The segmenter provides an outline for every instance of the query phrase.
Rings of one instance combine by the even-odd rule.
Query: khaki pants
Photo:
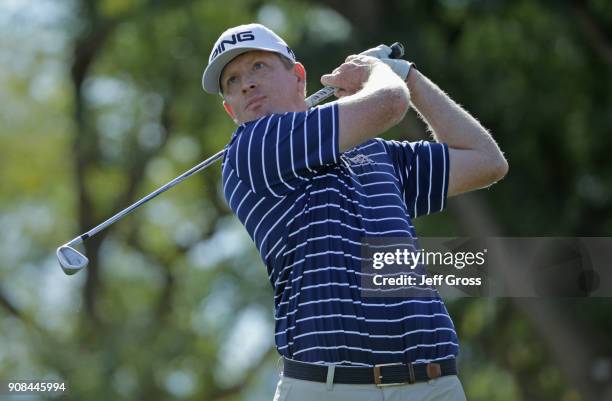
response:
[[[380,388],[373,384],[330,384],[300,380],[281,376],[277,386],[273,401],[394,401],[467,401],[461,383],[456,375],[451,376],[444,376],[430,381],[411,384],[389,386]]]

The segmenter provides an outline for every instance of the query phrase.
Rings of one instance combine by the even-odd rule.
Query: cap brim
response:
[[[259,50],[272,52],[283,55],[278,49],[257,47],[240,47],[238,48],[234,48],[223,53],[213,60],[213,62],[208,65],[204,71],[202,79],[202,86],[205,91],[212,94],[216,94],[220,93],[219,83],[221,74],[227,64],[236,57],[246,52]]]

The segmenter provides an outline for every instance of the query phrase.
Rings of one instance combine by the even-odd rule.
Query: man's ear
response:
[[[298,83],[300,83],[302,87],[301,91],[305,93],[306,84],[306,80],[307,74],[304,66],[300,62],[296,62],[294,66],[294,71],[298,78]]]
[[[232,108],[231,107],[224,99],[223,104],[223,106],[228,115],[232,118],[232,120],[236,121],[236,118]]]

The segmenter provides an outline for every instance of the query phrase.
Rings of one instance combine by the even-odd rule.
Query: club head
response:
[[[88,258],[84,255],[77,251],[73,248],[67,245],[62,246],[58,247],[56,252],[58,260],[65,274],[72,275],[76,273],[88,265]]]

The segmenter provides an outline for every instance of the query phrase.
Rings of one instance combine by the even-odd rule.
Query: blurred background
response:
[[[404,42],[407,58],[490,129],[510,162],[510,175],[492,188],[450,199],[447,212],[415,220],[420,236],[612,236],[612,4],[608,1],[449,0],[413,1],[108,0],[0,0],[0,379],[55,379],[65,381],[70,390],[65,400],[271,400],[278,375],[278,356],[273,346],[272,290],[257,251],[222,199],[219,163],[181,184],[85,243],[90,267],[73,277],[64,276],[56,260],[55,248],[95,225],[224,147],[235,127],[222,109],[220,98],[203,92],[200,81],[212,44],[225,28],[254,21],[264,23],[285,38],[307,69],[309,94],[320,88],[319,77],[339,65],[345,57],[381,43]],[[504,299],[462,298],[446,300],[461,339],[460,374],[469,400],[506,401],[584,401],[612,399],[612,302],[606,298]],[[384,137],[415,141],[430,137],[421,121],[412,113]],[[46,398],[19,396],[20,401]]]

